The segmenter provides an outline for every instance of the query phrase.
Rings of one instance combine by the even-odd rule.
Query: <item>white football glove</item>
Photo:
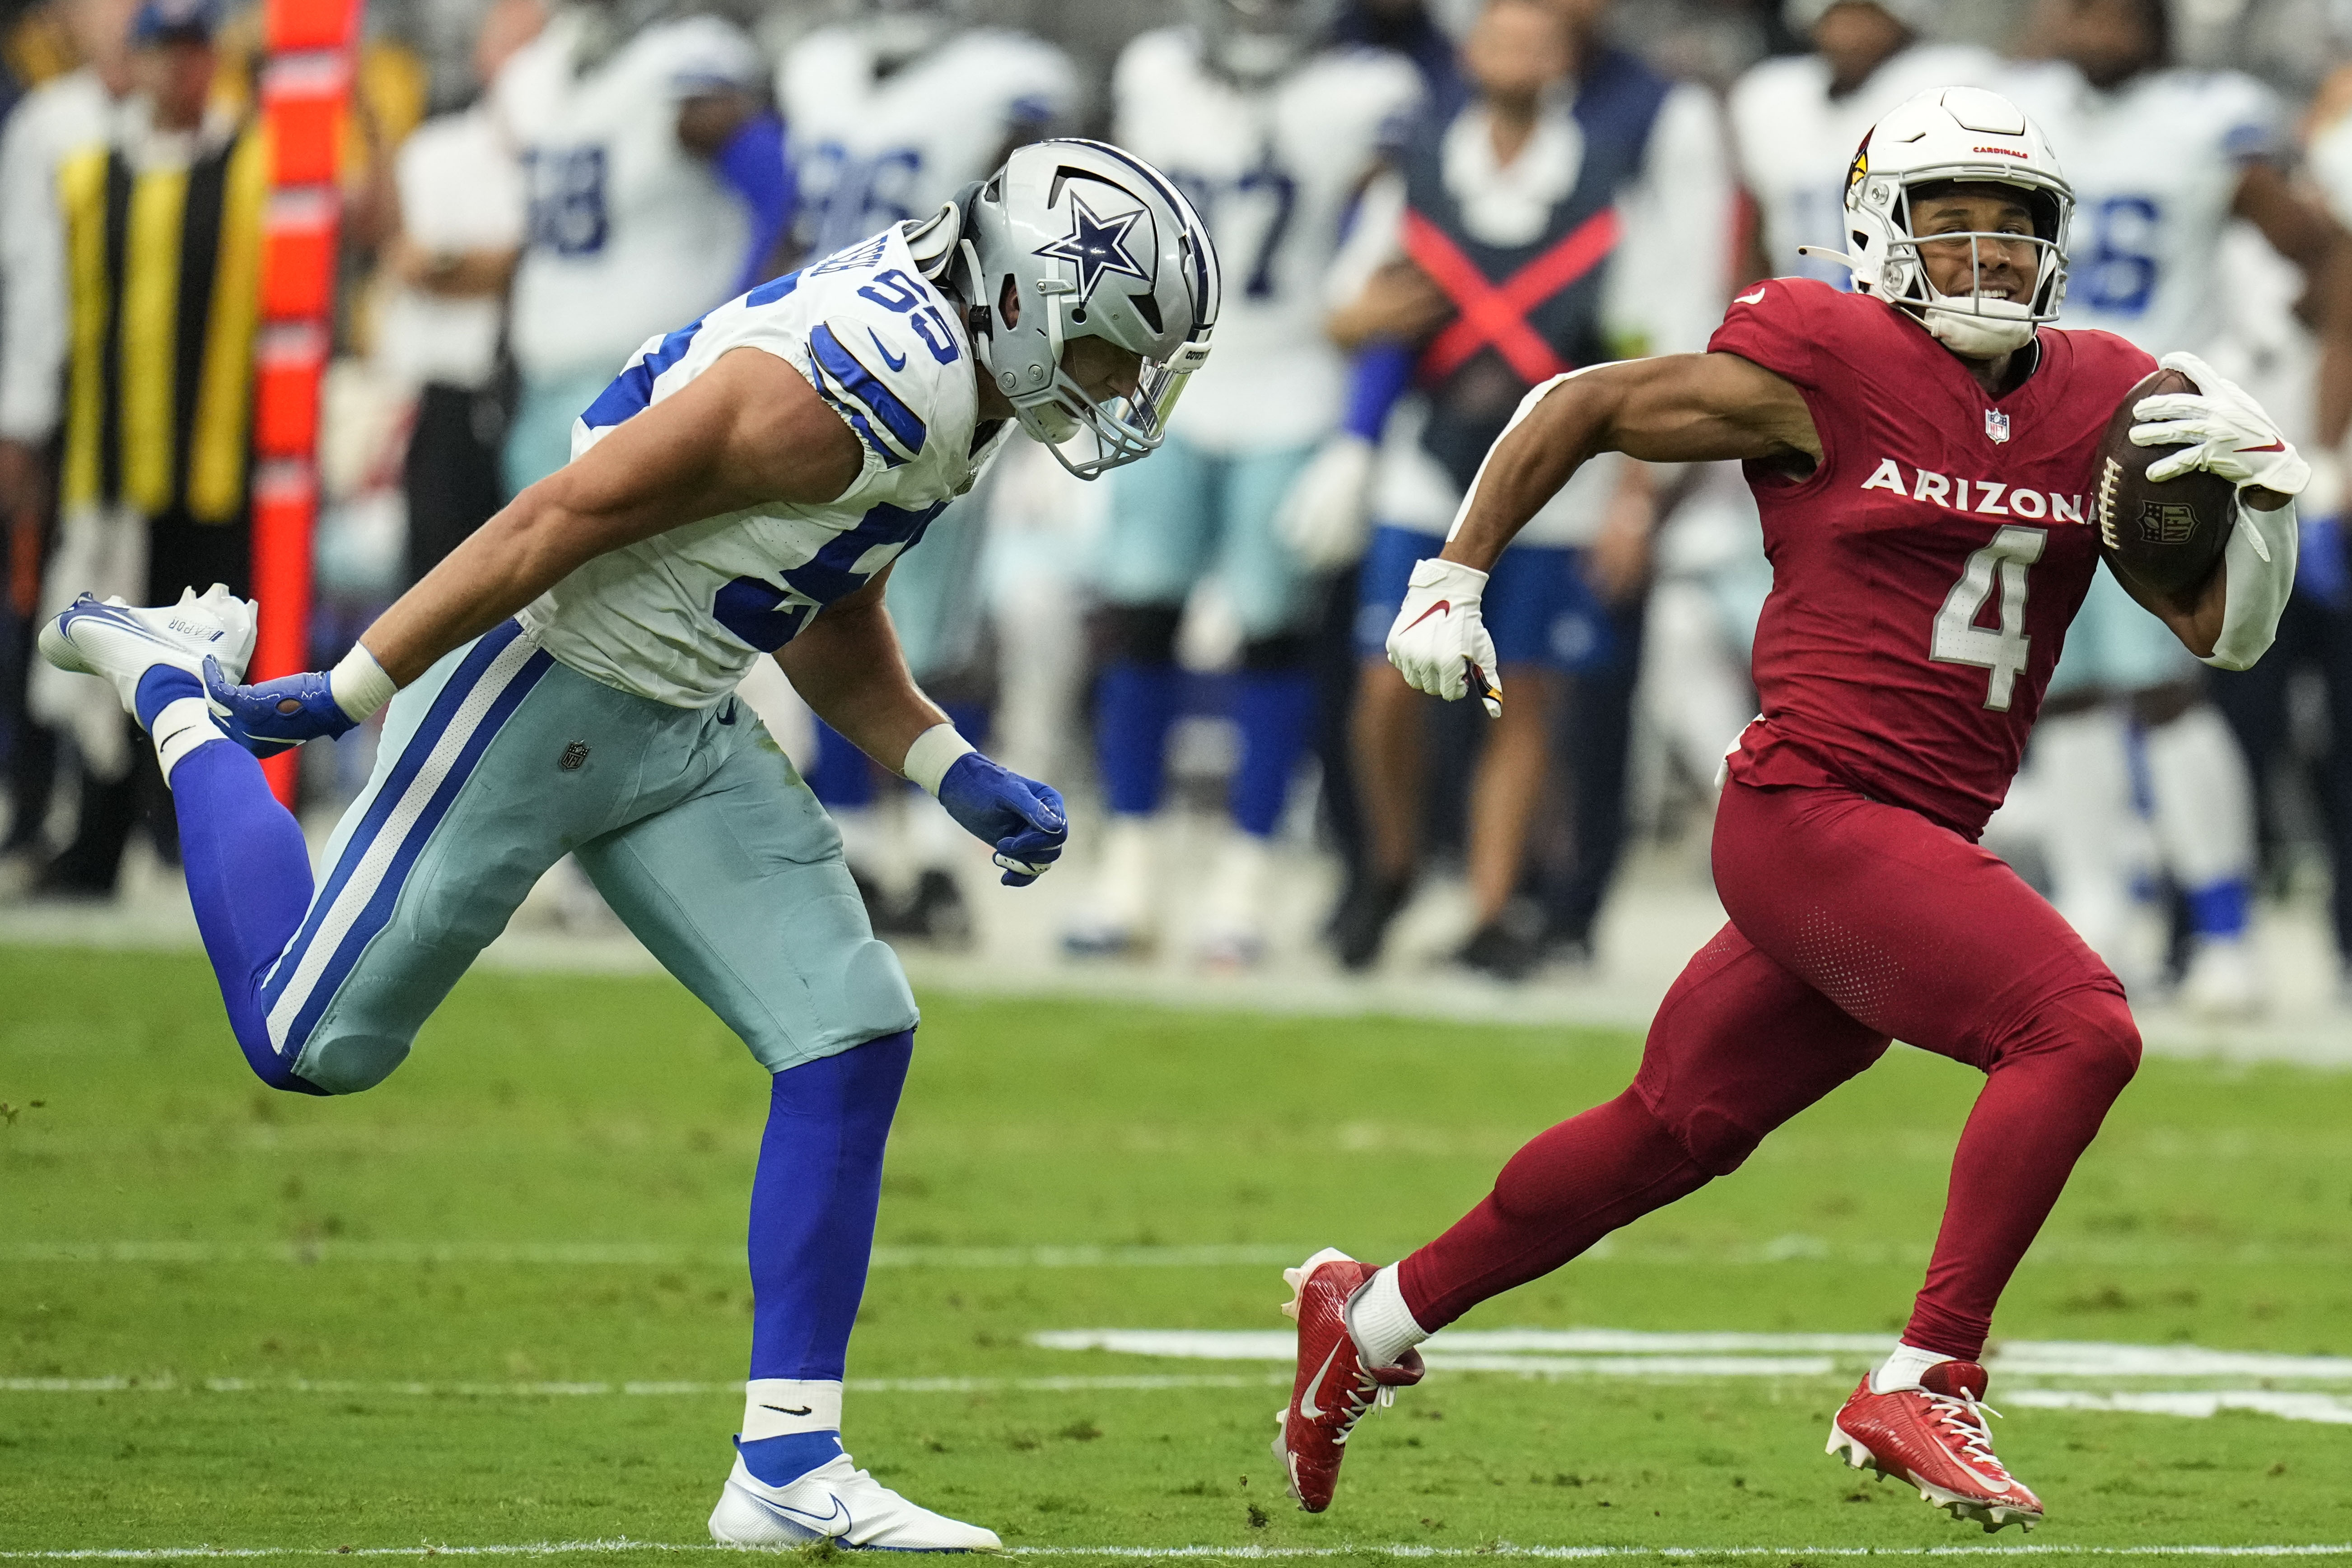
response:
[[[1483,623],[1481,601],[1488,573],[1434,557],[1415,564],[1405,598],[1387,639],[1388,658],[1414,689],[1451,701],[1475,691],[1491,717],[1501,717],[1502,695],[1494,642]]]
[[[2309,466],[2258,403],[2240,386],[2221,377],[2195,354],[2176,351],[2161,358],[2159,367],[2185,373],[2200,389],[2200,392],[2157,394],[2140,399],[2132,411],[2138,421],[2128,433],[2136,445],[2178,445],[2182,449],[2149,465],[2147,478],[2158,483],[2200,469],[2242,486],[2255,486],[2290,497],[2299,495],[2310,477]]]
[[[1361,556],[1370,532],[1370,494],[1376,447],[1360,435],[1342,432],[1328,440],[1302,469],[1282,500],[1275,520],[1278,535],[1310,572],[1347,567]]]

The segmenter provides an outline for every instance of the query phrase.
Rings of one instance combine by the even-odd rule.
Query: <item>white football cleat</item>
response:
[[[944,1552],[1002,1550],[995,1532],[922,1509],[879,1484],[866,1470],[856,1469],[845,1454],[786,1485],[774,1487],[752,1476],[739,1456],[709,1522],[710,1536],[720,1544],[791,1547],[826,1539],[845,1549]]]
[[[43,655],[62,670],[101,676],[113,685],[125,710],[136,714],[136,691],[142,676],[158,664],[184,670],[202,683],[205,659],[215,658],[230,682],[242,682],[257,632],[255,607],[216,583],[201,595],[185,589],[176,605],[152,608],[128,607],[119,597],[101,601],[86,593],[42,625],[37,641]]]

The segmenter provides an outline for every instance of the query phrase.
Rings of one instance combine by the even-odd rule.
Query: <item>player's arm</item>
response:
[[[2299,309],[2319,338],[2321,350],[2315,413],[2321,447],[2333,451],[2352,423],[2352,237],[2321,207],[2298,194],[2276,165],[2254,162],[2242,174],[2232,205],[2233,214],[2252,223],[2280,255],[2296,265],[2305,277],[2305,292]]]
[[[863,469],[858,438],[787,361],[761,350],[738,350],[670,396],[625,421],[573,462],[524,490],[383,613],[333,673],[291,676],[249,687],[216,684],[212,695],[248,745],[289,744],[341,732],[368,716],[446,653],[499,624],[591,559],[681,526],[763,502],[824,503],[845,492]]]
[[[1796,477],[1811,473],[1822,458],[1822,443],[1801,392],[1785,378],[1730,353],[1706,352],[1615,362],[1557,377],[1530,391],[1484,461],[1439,558],[1418,562],[1387,644],[1390,660],[1415,688],[1453,701],[1474,690],[1498,717],[1502,702],[1493,644],[1483,625],[1480,604],[1487,572],[1512,538],[1586,460],[1610,450],[1651,462],[1698,462],[1745,459],[1780,465]]]
[[[901,772],[909,747],[927,730],[949,722],[945,715],[919,690],[908,667],[884,601],[891,570],[887,568],[856,591],[826,606],[773,657],[818,718],[884,766]]]
[[[2184,372],[2202,392],[2143,397],[2135,406],[2131,439],[2136,444],[2175,448],[2148,465],[2146,476],[2158,484],[2191,471],[2203,470],[2235,484],[2237,503],[2230,538],[2204,584],[2168,601],[2116,572],[2116,579],[2136,600],[2164,622],[2196,656],[2215,667],[2240,671],[2251,667],[2268,648],[2294,583],[2299,549],[2294,500],[2310,477],[2308,465],[2252,397],[2190,353],[2164,356],[2161,367]]]

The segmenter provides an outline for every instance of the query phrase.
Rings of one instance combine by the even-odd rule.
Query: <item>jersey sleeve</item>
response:
[[[1081,107],[1081,89],[1076,70],[1066,53],[1040,40],[1013,36],[1004,50],[1000,81],[1004,99],[1003,120],[1004,129],[1013,135],[1034,135],[1053,126],[1076,121]]]
[[[1732,299],[1722,322],[1708,340],[1708,352],[1728,352],[1780,375],[1810,393],[1822,387],[1818,355],[1819,324],[1806,297],[1813,290],[1826,291],[1826,286],[1806,279],[1773,278],[1759,283]]]
[[[1612,340],[1628,350],[1648,353],[1686,353],[1701,348],[1722,314],[1727,281],[1730,277],[1733,200],[1722,128],[1712,95],[1696,84],[1681,84],[1668,93],[1653,125],[1639,176],[1619,197],[1626,231],[1606,277],[1604,309]]]
[[[2271,89],[2253,78],[2236,72],[2219,73],[2210,82],[2209,122],[2215,126],[2221,151],[2229,161],[2239,164],[2282,159],[2290,150],[2283,105]]]

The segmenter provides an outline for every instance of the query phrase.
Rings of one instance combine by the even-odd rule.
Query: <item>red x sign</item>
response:
[[[1584,277],[1614,249],[1622,227],[1614,207],[1602,209],[1496,287],[1438,225],[1412,209],[1405,214],[1403,237],[1406,253],[1454,303],[1458,318],[1434,339],[1423,359],[1423,369],[1433,379],[1449,374],[1490,343],[1523,380],[1535,384],[1570,369],[1527,321],[1528,313]]]

